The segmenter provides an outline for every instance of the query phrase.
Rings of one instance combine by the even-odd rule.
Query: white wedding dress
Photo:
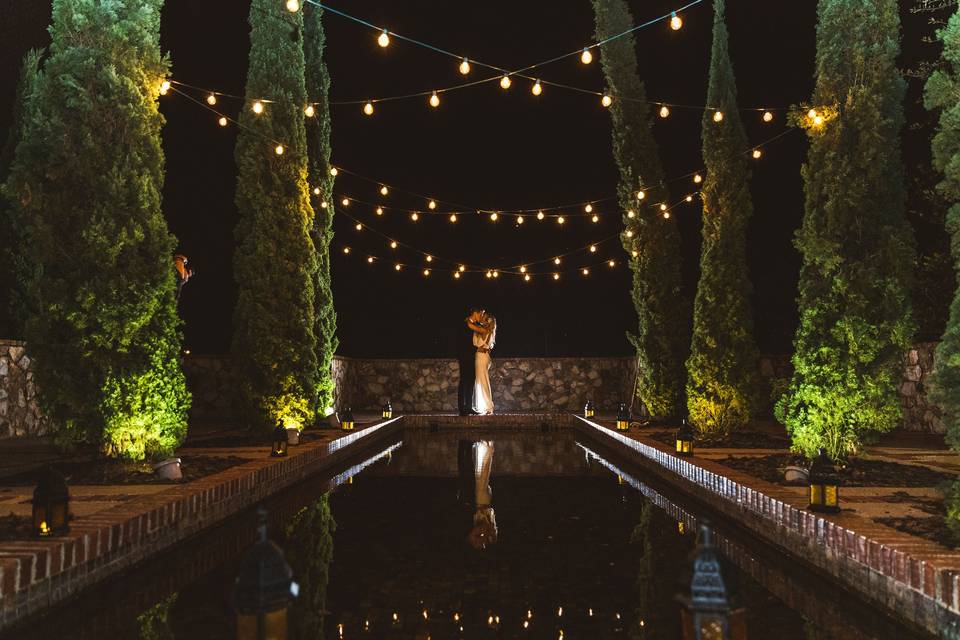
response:
[[[488,335],[486,339],[474,332],[473,341],[474,346],[478,348],[475,358],[475,377],[474,410],[481,414],[492,414],[494,410],[489,374],[491,366],[490,350],[492,341]],[[487,349],[481,352],[480,349]]]

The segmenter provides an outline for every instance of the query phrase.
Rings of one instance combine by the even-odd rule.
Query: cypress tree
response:
[[[904,119],[902,109],[905,83],[895,63],[899,50],[899,14],[895,0],[821,0],[818,9],[816,83],[810,111],[798,115],[798,120],[808,128],[811,146],[802,173],[805,183],[805,217],[794,242],[802,255],[799,294],[800,323],[795,339],[794,374],[786,395],[778,402],[777,413],[792,435],[794,448],[812,457],[821,446],[837,459],[858,453],[865,434],[894,429],[901,415],[897,387],[901,377],[902,356],[914,333],[908,292],[914,256],[912,233],[905,219],[904,178],[899,139]]]
[[[752,334],[753,322],[750,298],[752,291],[746,260],[746,227],[753,210],[749,187],[750,172],[745,154],[748,142],[738,110],[735,80],[728,49],[728,34],[724,17],[724,0],[714,0],[714,34],[707,103],[725,115],[720,123],[714,121],[714,111],[705,110],[702,122],[703,154],[706,174],[701,193],[703,204],[703,236],[701,248],[701,275],[694,303],[691,355],[687,361],[687,405],[691,421],[702,434],[724,434],[749,422],[756,386],[758,351]]]
[[[313,280],[317,371],[316,384],[316,409],[322,412],[333,406],[334,383],[331,374],[332,358],[338,346],[336,334],[336,315],[333,303],[330,268],[330,244],[333,237],[333,207],[321,204],[333,202],[333,177],[330,172],[330,139],[331,125],[328,95],[330,79],[324,59],[325,35],[322,23],[322,9],[309,3],[304,6],[304,20],[305,26],[304,43],[306,66],[306,85],[308,101],[314,106],[314,115],[306,120],[309,183],[314,190],[315,216],[311,230],[317,261],[317,269]]]
[[[960,270],[960,97],[960,11],[950,18],[945,28],[937,32],[937,38],[944,43],[940,68],[933,73],[925,85],[925,103],[928,109],[940,111],[939,126],[932,142],[932,154],[934,167],[944,174],[938,186],[940,193],[952,204],[946,218],[947,230],[951,238],[951,249],[956,267]],[[947,441],[956,450],[960,450],[960,288],[955,288],[948,321],[942,339],[935,351],[936,379],[930,395],[943,410],[947,429]],[[948,502],[948,525],[960,536],[960,480],[952,486],[952,495]]]
[[[23,330],[36,364],[35,377],[44,411],[61,426],[60,437],[96,443],[109,456],[139,459],[170,454],[184,437],[189,399],[179,361],[181,342],[172,259],[175,244],[160,210],[164,165],[159,133],[164,120],[158,110],[158,90],[169,66],[159,49],[161,0],[54,0],[50,53],[23,117],[23,132],[6,188],[17,204],[16,219],[23,222],[30,264],[25,283],[29,313]]]
[[[329,505],[329,494],[324,494],[313,504],[300,510],[290,521],[285,530],[289,550],[287,558],[300,586],[300,595],[294,605],[292,613],[292,637],[305,640],[323,640],[327,592],[330,564],[333,558],[333,535],[336,530],[336,524]]]
[[[277,0],[252,0],[249,17],[251,42],[246,90],[248,101],[269,97],[260,116],[246,107],[240,117],[241,129],[234,152],[239,174],[235,200],[240,216],[234,233],[238,244],[234,258],[234,272],[238,287],[238,301],[235,309],[233,348],[242,400],[253,423],[260,428],[272,428],[277,424],[299,428],[312,421],[317,371],[313,280],[317,267],[310,233],[315,214],[309,200],[304,112],[307,102],[304,77],[303,12],[291,13]],[[275,153],[278,144],[282,144],[282,154]]]
[[[632,298],[638,318],[638,331],[627,335],[638,352],[639,370],[636,394],[654,416],[678,416],[685,410],[684,391],[684,364],[689,344],[689,306],[681,292],[680,239],[675,220],[663,218],[656,205],[669,200],[656,142],[652,134],[650,106],[646,99],[645,87],[638,75],[634,38],[629,35],[612,41],[602,47],[602,67],[613,101],[610,107],[613,127],[613,153],[619,170],[618,201],[626,228],[632,232],[632,238],[623,235],[623,245],[629,256],[633,279]],[[633,18],[625,0],[593,0],[597,40],[603,40],[633,27]],[[641,190],[645,195],[641,201],[636,197]],[[629,217],[628,211],[635,211],[634,217]]]

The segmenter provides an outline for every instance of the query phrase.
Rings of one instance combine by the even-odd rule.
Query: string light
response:
[[[471,66],[467,58],[465,56],[461,62],[459,66],[459,72],[463,75],[468,75],[471,70]]]
[[[284,153],[284,149],[283,145],[278,145],[275,147],[275,151],[276,155],[281,155]]]
[[[600,219],[598,215],[594,215],[591,220],[592,220],[593,223],[598,223]]]
[[[374,106],[372,102],[368,101],[363,108],[363,113],[368,116],[372,116],[375,110]]]
[[[670,214],[669,210],[667,210],[663,212],[663,217],[664,219],[668,219],[670,218]]]
[[[703,179],[701,175],[698,173],[693,176],[693,182],[697,184],[701,183]]]
[[[612,259],[608,261],[608,263],[609,267],[613,268],[616,264],[615,260]]]
[[[556,257],[554,260],[554,264],[559,265],[561,264],[561,259],[560,257]]]
[[[719,110],[718,110],[714,112],[713,118],[714,122],[718,123],[722,121],[724,117],[723,112]]]
[[[433,261],[433,257],[431,255],[427,255],[425,259],[426,259],[426,262],[430,263]]]
[[[458,219],[457,214],[455,213],[451,213],[449,217],[450,222],[452,223],[456,223]]]
[[[350,247],[346,246],[343,249],[344,254],[349,254],[351,250],[350,251]]]
[[[661,211],[666,211],[668,208],[667,204],[663,203],[662,202],[659,206]]]
[[[542,86],[539,79],[532,85],[531,91],[534,96],[540,96],[542,93]]]
[[[595,253],[597,250],[597,249],[596,245],[592,245],[588,248],[591,253]]]
[[[300,8],[299,0],[286,0],[286,6],[287,10],[295,14]]]
[[[688,203],[693,201],[693,195],[688,195],[687,197],[686,195],[685,201],[688,202]]]
[[[218,124],[222,127],[226,127],[228,123],[228,121],[226,117],[221,116],[218,120]]]
[[[454,272],[453,277],[456,279],[460,279],[460,272]]]
[[[345,207],[349,206],[350,205],[350,201],[349,198],[344,197],[341,202],[341,204]]]
[[[211,93],[207,96],[206,101],[208,105],[213,106],[217,104],[217,99],[215,94]]]
[[[539,210],[537,214],[537,219],[542,221],[545,217],[545,216],[542,210]]]
[[[811,108],[808,112],[807,117],[812,120],[817,117],[818,113],[816,110]]]
[[[315,109],[314,105],[310,104],[304,108],[304,113],[306,116],[311,118],[315,116]]]
[[[335,167],[331,167],[330,171],[330,175],[334,177],[336,177],[338,174],[339,173],[337,168]]]
[[[372,256],[368,256],[367,258],[367,262],[371,265],[374,261],[374,257]]]
[[[461,273],[466,271],[466,266],[464,265],[459,265],[458,270]]]
[[[559,216],[557,219],[557,223],[562,226],[565,222],[565,220],[564,216]]]
[[[489,217],[491,221],[496,222],[498,219],[498,215],[496,212],[492,212]]]
[[[322,201],[320,204],[321,208],[325,209],[328,208],[328,204],[326,201]]]
[[[518,225],[522,225],[524,222],[524,217],[522,216],[517,216],[516,221],[516,222]]]
[[[423,271],[423,275],[426,277],[430,275],[430,270],[428,269],[424,269]]]
[[[553,278],[555,281],[560,279],[560,274],[558,273],[554,273],[553,276]]]
[[[355,227],[358,232],[361,231],[362,231],[363,228],[362,223],[357,223]]]
[[[382,48],[388,47],[390,43],[390,38],[387,30],[383,29],[377,40],[378,45]]]
[[[632,252],[632,256],[633,258],[637,258],[639,254],[640,253],[636,250],[633,250]]]
[[[510,88],[512,82],[508,74],[504,74],[500,81],[500,85],[502,89],[506,90]]]
[[[380,189],[380,193],[382,196],[386,196],[389,194],[389,190],[387,186],[388,185],[381,185]]]
[[[172,83],[168,80],[163,80],[160,85],[159,92],[161,96],[165,95],[168,93]]]
[[[429,103],[431,107],[435,108],[439,107],[440,103],[440,99],[436,91],[433,91],[429,99]]]
[[[752,153],[752,157],[755,159],[759,159],[762,155],[762,151],[758,148],[754,149]]]
[[[254,114],[259,115],[263,113],[264,107],[263,103],[259,101],[255,101],[252,105],[252,110]]]
[[[667,105],[662,105],[659,114],[661,118],[667,118],[670,114],[670,110]]]
[[[431,199],[428,203],[428,208],[431,210],[435,210],[437,206],[437,205],[436,201]]]
[[[410,218],[411,216],[411,220],[415,222],[419,220],[419,214],[416,212],[412,212]]]
[[[590,213],[593,211],[593,207],[592,204],[588,203],[584,208],[585,212],[589,214]]]
[[[524,265],[520,267],[520,272],[522,273],[526,273],[527,271],[527,267]]]
[[[582,273],[584,276],[588,276],[589,274],[589,269],[585,267],[585,268],[582,269]]]
[[[492,273],[493,278],[495,279],[499,277],[499,272],[496,270],[495,269]],[[500,621],[498,620],[497,620],[498,622]]]
[[[683,24],[682,19],[678,16],[675,11],[671,13],[670,26],[672,30],[676,31],[681,29]]]
[[[592,53],[590,52],[589,48],[584,48],[582,52],[580,57],[581,63],[587,65],[591,63],[593,59]]]
[[[637,196],[636,196],[638,201],[645,199],[646,196],[645,191],[641,190],[637,192]]]
[[[766,123],[771,123],[774,118],[773,113],[769,111],[765,111],[762,117],[763,121]]]
[[[395,270],[399,272],[402,268],[402,266],[400,263],[396,263],[395,266]]]
[[[609,107],[612,103],[613,100],[611,96],[604,94],[601,99],[601,103],[603,107]]]
[[[375,211],[378,216],[382,216],[384,212],[384,211],[383,207],[379,206],[375,209]]]
[[[531,278],[530,274],[525,274],[524,277],[524,281],[526,282],[530,282]]]
[[[635,216],[635,212],[632,210],[628,210],[627,213],[627,217],[631,219],[633,219]]]
[[[627,230],[625,233],[626,237],[628,238],[632,238],[634,234],[632,230]]]
[[[396,249],[397,247],[398,246],[396,241],[391,241],[390,244],[390,248],[392,249]]]

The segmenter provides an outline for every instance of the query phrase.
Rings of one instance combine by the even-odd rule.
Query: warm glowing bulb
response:
[[[525,274],[524,276],[524,280],[525,282],[529,282],[531,279],[531,278],[530,274]]]
[[[349,247],[345,247],[344,246],[343,251],[345,254],[349,254],[350,253],[350,249]]]
[[[410,217],[411,217],[411,220],[415,222],[418,221],[419,217],[419,215],[417,212],[413,212]]]
[[[529,621],[525,620],[524,620],[522,625],[524,629],[527,629],[529,626]]]
[[[672,30],[676,31],[680,29],[683,24],[682,20],[675,12],[671,12],[670,26]]]
[[[430,270],[428,269],[424,269],[423,271],[423,275],[425,276],[429,276],[430,274]],[[424,614],[426,614],[427,613],[425,611]],[[424,616],[426,619],[426,615]]]
[[[637,200],[643,200],[646,196],[645,191],[642,190],[637,192]]]
[[[615,267],[616,263],[614,259],[613,261],[612,259],[608,261],[608,266],[612,268],[613,267]]]
[[[752,157],[755,159],[759,159],[762,155],[762,151],[759,149],[754,149],[752,153]]]
[[[522,216],[517,216],[517,217],[516,221],[518,225],[522,225],[524,222],[524,217]]]
[[[596,245],[592,245],[588,248],[591,253],[595,253],[597,250],[597,249]]]
[[[471,66],[467,58],[463,58],[459,66],[459,72],[463,75],[468,75],[471,70]]]
[[[371,264],[374,262],[374,258],[372,256],[368,256],[367,261],[367,262]]]
[[[592,218],[592,222],[594,223],[598,223],[600,219],[598,215],[595,214]]]
[[[509,89],[512,83],[512,82],[508,74],[504,74],[500,81],[500,85],[502,89]]]
[[[440,104],[440,100],[438,95],[436,91],[433,91],[429,99],[429,103],[431,107],[437,108]]]
[[[685,199],[686,203],[687,201],[688,203],[693,201],[693,196],[691,195],[687,195]]]
[[[632,252],[632,256],[633,258],[637,258],[639,254],[640,253],[636,250],[633,250]]]
[[[456,223],[458,219],[456,213],[451,213],[449,217],[450,222],[452,223]]]
[[[697,184],[701,183],[703,179],[701,175],[699,174],[695,174],[693,178],[693,182]]]
[[[496,221],[498,220],[498,214],[495,212],[494,212],[490,214],[490,220],[495,222]]]
[[[294,13],[300,10],[300,5],[299,0],[286,0],[286,7],[289,11]]]
[[[539,220],[543,220],[545,216],[543,212],[544,211],[538,211],[537,215],[537,219]]]
[[[714,122],[718,123],[722,121],[724,117],[722,111],[718,110],[714,112],[713,118]]]
[[[275,148],[275,152],[277,155],[281,155],[284,153],[284,149],[283,145],[277,145]]]
[[[389,46],[390,42],[390,38],[386,29],[383,29],[377,40],[378,45],[383,48]]]
[[[384,211],[382,207],[378,206],[375,210],[375,211],[378,216],[382,216]]]
[[[437,204],[434,200],[430,200],[428,203],[428,208],[432,210],[436,209],[437,205]]]
[[[349,206],[350,202],[350,200],[346,197],[342,199],[342,205],[346,207],[347,206]]]
[[[609,107],[612,103],[613,100],[611,96],[607,95],[603,95],[601,101],[602,106],[605,107]]]
[[[582,270],[582,274],[585,276],[589,275],[589,269],[587,268],[583,268]]]
[[[765,111],[762,117],[763,121],[767,123],[771,122],[774,118],[773,114],[769,111]]]
[[[583,64],[589,64],[592,62],[593,58],[592,54],[588,48],[584,48],[582,52],[580,59]]]
[[[357,223],[356,226],[356,230],[358,231],[362,231],[362,223]]]
[[[536,80],[536,81],[532,87],[531,91],[534,96],[538,96],[542,94],[542,86],[540,80]]]
[[[322,201],[320,204],[321,208],[325,209],[328,208],[328,204],[326,201]]]
[[[485,274],[485,276],[489,279],[493,278],[492,277],[492,271],[488,270]]]
[[[527,269],[525,265],[520,267],[520,272],[522,273],[526,273]]]
[[[460,273],[461,272],[465,272],[466,268],[465,265],[459,265],[458,269]]]
[[[368,101],[363,107],[363,111],[365,115],[369,116],[373,115],[375,109],[373,103]]]
[[[433,261],[433,259],[431,255],[427,255],[425,259],[427,260],[425,261],[429,263]]]
[[[633,219],[635,216],[635,212],[632,210],[628,210],[627,213],[627,217],[631,219]]]
[[[819,126],[823,124],[824,120],[822,116],[818,115],[813,118],[814,125]]]
[[[306,117],[314,117],[316,112],[315,109],[314,105],[310,104],[309,104],[304,108],[304,113]]]
[[[593,205],[588,203],[585,207],[584,209],[586,213],[591,213],[593,210]]]
[[[561,263],[561,259],[560,257],[556,257],[554,260],[554,262],[556,265],[560,265]]]
[[[402,265],[398,263],[396,264],[395,265],[395,269],[396,271],[400,271],[402,269]],[[394,619],[396,619],[396,614],[394,614]]]
[[[559,280],[560,278],[560,277],[559,273],[554,273],[553,275],[553,279],[555,280]]]
[[[391,249],[396,249],[397,247],[398,246],[396,241],[391,241],[390,244]]]
[[[564,216],[559,216],[557,219],[557,223],[561,225],[565,223],[565,219]]]
[[[386,185],[382,185],[380,189],[380,193],[382,196],[386,196],[389,194],[389,190],[387,186]]]
[[[495,270],[492,273],[493,278],[498,278],[499,276],[499,272]],[[498,622],[500,621],[498,620],[497,620]]]
[[[259,101],[255,101],[252,105],[252,110],[254,114],[259,115],[263,113],[264,107],[263,103]]]
[[[453,276],[455,279],[459,279],[461,277],[459,272],[454,272]]]
[[[336,177],[338,174],[338,169],[335,167],[331,167],[330,170],[330,175]]]
[[[166,95],[171,87],[171,84],[169,80],[162,80],[159,91],[160,95]]]
[[[668,207],[667,206],[665,203],[661,203],[659,206],[661,211],[666,211]]]
[[[663,214],[663,218],[665,219],[669,219],[670,217],[670,212],[668,211],[664,211]]]
[[[313,190],[314,195],[320,195],[321,191],[319,187],[315,187]]]
[[[810,109],[808,112],[808,118],[812,119],[816,118],[818,114],[816,110],[817,109]]]
[[[207,96],[206,101],[208,105],[213,106],[217,104],[217,99],[215,94],[212,93]]]
[[[226,127],[228,123],[228,121],[226,117],[221,116],[218,120],[218,124],[222,127]]]
[[[632,230],[627,230],[625,234],[627,238],[632,238],[634,234]]]
[[[659,114],[661,118],[666,118],[670,115],[670,111],[668,107],[669,106],[663,105],[660,110]]]

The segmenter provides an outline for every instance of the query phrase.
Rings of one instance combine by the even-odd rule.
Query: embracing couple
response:
[[[495,346],[497,325],[496,318],[484,310],[472,309],[464,322],[468,332],[460,342],[459,359],[460,378],[458,392],[458,407],[460,415],[493,415],[494,409],[489,377],[491,362],[490,352]]]

